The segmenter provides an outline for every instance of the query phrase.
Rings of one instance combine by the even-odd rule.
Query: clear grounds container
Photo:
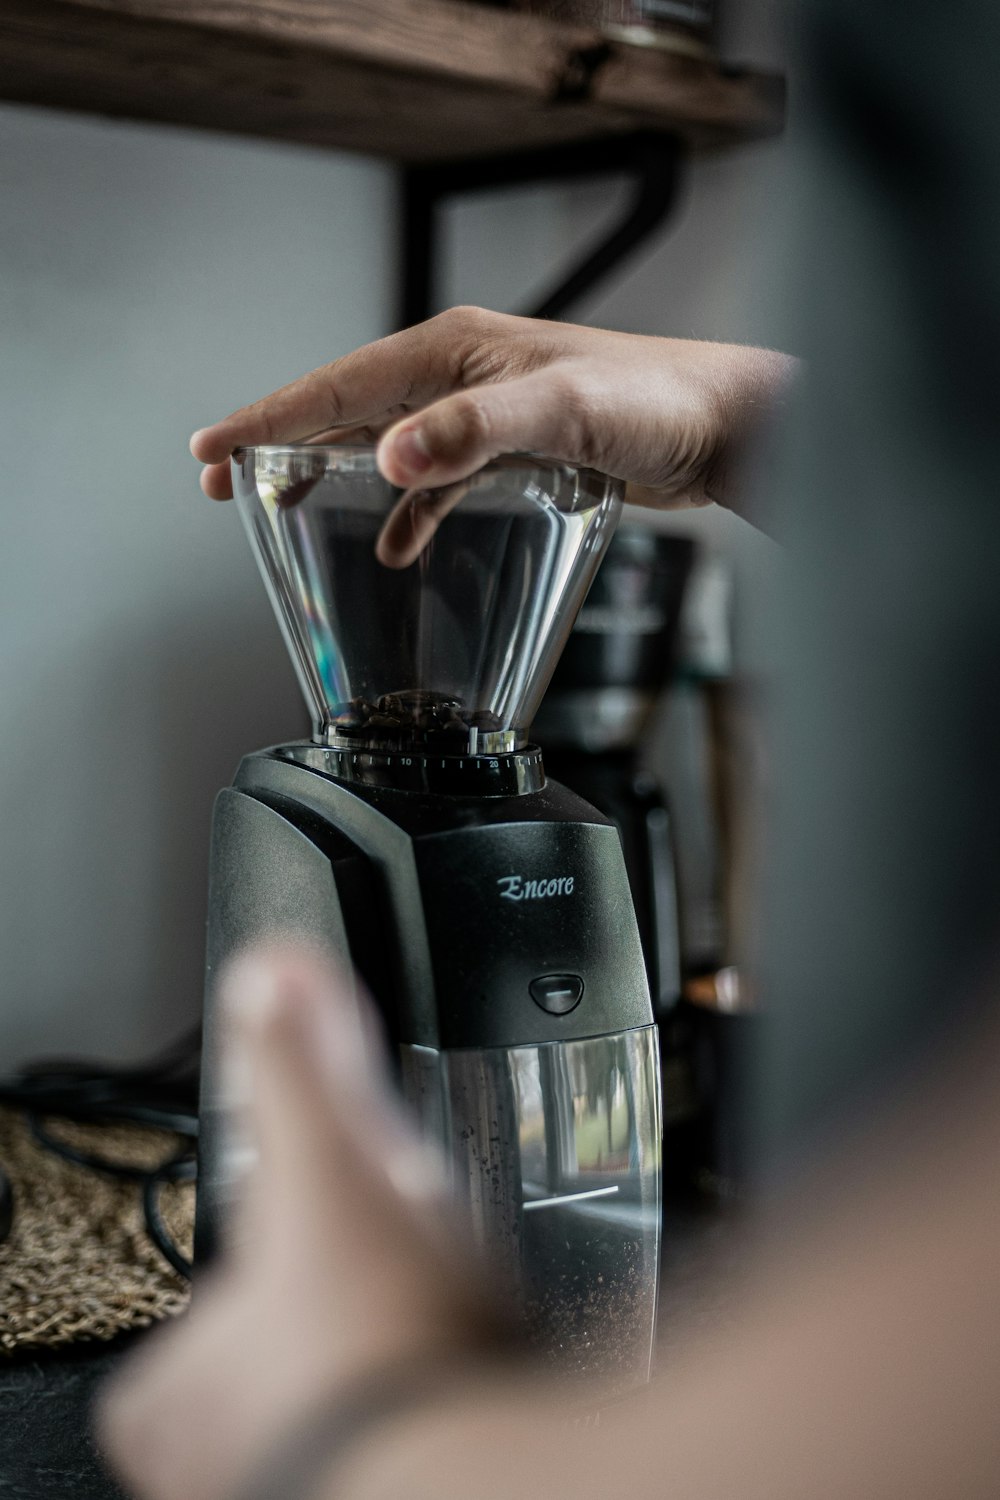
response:
[[[529,727],[620,514],[623,486],[616,480],[531,456],[499,458],[464,481],[441,489],[403,492],[378,472],[372,447],[295,445],[238,449],[233,462],[234,495],[312,715],[316,743],[332,747],[496,756],[523,746]]]

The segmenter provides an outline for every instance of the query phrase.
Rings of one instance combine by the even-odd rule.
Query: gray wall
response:
[[[23,1058],[53,1049],[132,1057],[174,1034],[198,1012],[203,948],[206,843],[212,797],[245,749],[297,732],[306,719],[234,511],[202,500],[185,443],[191,429],[390,327],[395,220],[392,171],[358,158],[0,107],[0,170],[5,208],[0,236],[0,414],[6,487],[0,560],[0,840],[0,959],[3,965],[0,1075]],[[649,332],[769,341],[771,322],[758,287],[760,224],[772,221],[780,196],[780,147],[762,146],[695,167],[675,226],[579,312],[580,319]],[[617,189],[611,183],[567,192],[531,191],[452,212],[446,299],[516,308],[549,278],[563,251],[613,210]],[[751,595],[769,566],[769,546],[732,517],[702,514],[682,522],[732,558]],[[774,56],[766,7],[755,47],[736,37],[731,55]]]
[[[0,112],[0,170],[4,208],[0,242],[0,415],[5,489],[0,577],[0,958],[3,962],[0,1075],[20,1058],[54,1048],[135,1055],[178,1031],[198,1010],[203,956],[206,839],[214,789],[230,777],[241,750],[273,741],[304,724],[304,711],[235,513],[203,499],[186,445],[190,430],[388,328],[394,192],[390,170],[349,158],[4,107]]]

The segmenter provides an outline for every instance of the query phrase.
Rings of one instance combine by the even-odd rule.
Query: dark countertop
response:
[[[140,1333],[100,1346],[79,1345],[70,1351],[36,1356],[0,1357],[0,1497],[4,1500],[122,1500],[123,1493],[106,1472],[93,1441],[91,1416],[94,1400],[104,1380],[144,1335]],[[739,1237],[732,1217],[702,1204],[672,1205],[666,1213],[662,1263],[663,1269],[659,1324],[661,1365],[681,1331],[717,1326],[728,1319],[735,1294],[733,1273],[740,1259]]]
[[[105,1345],[82,1345],[72,1350],[35,1357],[16,1357],[0,1360],[0,1496],[5,1500],[121,1500],[122,1492],[109,1476],[98,1455],[91,1434],[91,1408],[98,1387],[135,1341],[134,1336]]]

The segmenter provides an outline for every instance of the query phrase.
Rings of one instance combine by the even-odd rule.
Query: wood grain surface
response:
[[[469,156],[649,128],[682,135],[694,148],[717,148],[780,130],[783,118],[783,83],[774,75],[726,72],[708,59],[603,41],[591,31],[457,0],[0,0],[0,99],[307,143],[418,162]]]

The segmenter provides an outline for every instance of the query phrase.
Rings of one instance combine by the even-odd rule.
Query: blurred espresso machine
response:
[[[747,1069],[755,1033],[747,996],[729,954],[741,873],[738,839],[747,764],[753,761],[753,736],[746,734],[733,690],[732,579],[722,558],[700,553],[692,539],[630,524],[617,529],[535,720],[534,733],[546,744],[546,762],[553,773],[613,820],[621,836],[660,1037],[664,1100],[664,1179],[672,1193],[728,1198],[739,1193],[744,1172]],[[653,718],[669,693],[669,711],[658,725]],[[650,770],[655,752],[664,762]]]
[[[644,767],[644,737],[672,672],[682,604],[696,549],[691,539],[632,525],[620,527],[612,540],[557,667],[534,724],[534,733],[546,746],[546,761],[553,774],[614,820],[620,834],[644,952],[654,1010],[659,1022],[670,1016],[681,995],[682,973],[675,854],[669,810],[658,780]]]
[[[664,1088],[664,1178],[683,1191],[715,1175],[719,1073],[712,1019],[690,1003],[692,968],[699,960],[683,943],[677,840],[669,802],[659,777],[649,769],[649,739],[655,716],[673,676],[680,639],[691,627],[689,588],[697,559],[694,540],[633,524],[620,527],[611,542],[535,720],[534,733],[546,746],[546,761],[552,773],[612,819],[620,834],[640,933],[660,1041]],[[691,755],[708,758],[708,746],[690,746]]]

